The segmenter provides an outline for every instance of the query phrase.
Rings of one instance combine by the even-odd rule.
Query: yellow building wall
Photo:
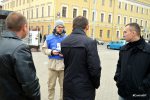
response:
[[[73,8],[78,8],[78,14],[76,15],[83,15],[83,9],[87,9],[88,13],[87,12],[87,17],[89,21],[89,25],[90,27],[88,32],[87,35],[91,37],[94,35],[94,38],[98,38],[105,41],[118,40],[122,38],[123,38],[123,30],[125,26],[124,23],[124,17],[127,17],[127,23],[131,22],[129,21],[131,16],[134,23],[136,18],[138,21],[139,25],[143,19],[143,29],[147,29],[148,29],[150,33],[150,4],[149,0],[134,0],[137,2],[131,1],[133,2],[126,0],[112,0],[112,7],[111,5],[110,7],[110,2],[111,0],[104,0],[104,6],[102,3],[103,0],[96,0],[96,7],[95,5],[93,1],[94,0],[25,0],[24,4],[24,0],[19,0],[18,1],[18,6],[16,3],[17,0],[5,0],[3,9],[7,10],[11,10],[16,11],[23,13],[24,11],[24,14],[27,18],[27,11],[29,11],[28,14],[28,19],[30,27],[30,29],[36,29],[38,25],[42,34],[47,34],[48,32],[48,27],[50,24],[50,33],[51,33],[54,27],[55,20],[60,19],[64,20],[67,33],[69,35],[72,31],[73,12]],[[62,7],[63,5],[67,6],[67,17],[65,18],[62,17]],[[93,23],[92,19],[92,13],[96,8],[96,20]],[[108,23],[108,17],[110,13],[112,15],[112,19],[111,23]],[[105,17],[104,18],[104,22],[101,22],[101,13],[104,13]],[[48,16],[48,6],[51,6],[50,12],[50,16]],[[42,17],[42,7],[44,7],[44,17]],[[120,24],[118,24],[118,16],[119,14],[121,18],[120,20]],[[107,34],[108,30],[110,30],[110,36],[108,39]],[[38,18],[36,18],[36,10],[38,7]],[[103,31],[102,37],[100,37],[100,30],[104,30]],[[116,32],[119,30],[120,34],[118,38]],[[136,9],[137,5],[139,9],[139,11],[137,14]],[[119,2],[121,2],[121,9],[119,9]],[[127,10],[125,10],[125,5],[127,2]],[[147,21],[147,28],[144,25],[145,25],[145,21]],[[133,11],[131,11],[131,5],[133,5]],[[142,15],[142,8],[144,8],[144,12]],[[32,8],[33,10],[33,19],[32,16]],[[58,13],[60,13],[60,16],[57,16]],[[20,1],[21,1],[21,5],[20,6]],[[9,3],[9,7],[8,9],[8,5]],[[148,9],[148,13],[147,15],[147,11]]]

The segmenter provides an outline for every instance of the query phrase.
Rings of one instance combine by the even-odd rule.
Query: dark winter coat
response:
[[[82,29],[76,29],[62,42],[61,47],[62,45],[62,52],[64,56],[65,71],[64,74],[64,83],[63,92],[64,92],[63,96],[64,100],[94,100],[95,96],[95,89],[97,89],[99,87],[100,83],[100,75],[101,71],[100,62],[98,54],[96,41],[93,40],[87,37],[85,33]]]
[[[143,38],[139,39],[141,40],[131,43],[129,43],[121,48],[119,55],[119,58],[117,66],[117,70],[114,78],[117,83],[118,91],[119,95],[125,98],[131,98],[128,100],[134,100],[134,98],[140,98],[136,100],[147,100],[146,98],[149,94],[150,96],[149,90],[150,92],[150,46],[149,44],[145,42]],[[140,96],[141,95],[143,96]]]

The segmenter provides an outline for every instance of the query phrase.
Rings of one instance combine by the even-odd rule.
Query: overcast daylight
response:
[[[56,100],[150,100],[150,0],[0,0],[0,100],[32,100]]]

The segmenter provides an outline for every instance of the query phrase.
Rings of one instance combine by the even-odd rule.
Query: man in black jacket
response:
[[[0,40],[0,100],[40,100],[40,88],[38,79],[36,75],[36,72],[32,57],[31,52],[28,46],[22,42],[21,38],[22,39],[26,36],[28,32],[27,21],[25,17],[21,14],[20,13],[12,12],[6,19],[6,26],[8,29],[8,31],[4,31],[6,32],[2,33],[2,37]]]
[[[114,78],[116,82],[116,84],[118,88],[118,93],[120,96],[120,100],[149,100],[150,92],[150,45],[146,43],[144,39],[140,36],[141,31],[139,25],[136,23],[131,23],[127,25],[126,26],[124,32],[124,37],[127,42],[129,42],[129,43],[122,47],[119,54],[119,59],[118,61],[116,73]]]
[[[62,47],[62,53],[64,56],[64,62],[65,66],[64,75],[64,84],[63,93],[64,91],[63,98],[65,100],[94,100],[95,98],[95,89],[97,89],[99,87],[100,83],[100,75],[101,71],[100,62],[98,54],[96,41],[95,41],[91,39],[86,36],[86,33],[89,27],[88,25],[88,21],[85,17],[79,16],[73,20],[73,32],[63,41],[61,45]]]

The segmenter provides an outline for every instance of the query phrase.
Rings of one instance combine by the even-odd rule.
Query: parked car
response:
[[[112,41],[108,43],[107,48],[110,49],[115,49],[119,50],[121,47],[127,43],[125,40],[121,40],[117,41]]]
[[[149,43],[149,40],[145,40],[145,42]]]
[[[104,45],[104,41],[97,39],[96,40],[97,44],[100,45]]]

